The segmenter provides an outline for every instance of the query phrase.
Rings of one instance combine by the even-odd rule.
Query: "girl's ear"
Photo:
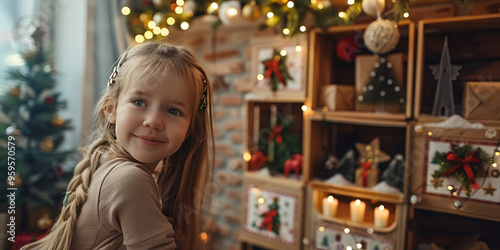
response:
[[[108,120],[109,123],[114,124],[116,123],[116,110],[114,105],[106,105],[104,108],[104,112],[107,120]]]

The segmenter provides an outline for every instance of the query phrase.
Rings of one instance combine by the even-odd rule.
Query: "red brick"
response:
[[[241,191],[233,190],[227,190],[226,195],[227,198],[232,200],[241,201],[243,197],[243,193]]]
[[[237,95],[227,94],[220,97],[220,104],[224,106],[241,106],[243,102],[243,99],[241,95]]]
[[[225,219],[228,223],[235,224],[240,224],[240,220],[241,220],[239,216],[239,215],[232,213],[226,213],[225,218]]]
[[[235,91],[243,93],[252,91],[254,88],[254,81],[250,80],[253,79],[257,79],[253,77],[244,76],[246,77],[242,77],[236,78],[234,80]]]
[[[224,123],[224,131],[243,131],[244,124],[241,120],[239,121],[228,121]]]
[[[204,56],[204,60],[209,61],[215,61],[223,59],[225,59],[233,57],[239,57],[240,55],[240,54],[239,50],[235,50],[236,49],[232,50],[218,51],[214,53],[205,53]]]
[[[244,64],[241,60],[237,59],[239,60],[230,60],[219,62],[207,64],[205,68],[209,72],[213,74],[222,75],[224,75],[242,73],[245,71]]]
[[[216,154],[220,154],[228,156],[234,156],[238,154],[230,147],[230,146],[226,144],[216,143],[215,150],[216,150]]]
[[[243,133],[233,133],[231,136],[231,140],[235,143],[239,144],[243,143],[244,139]]]
[[[243,160],[241,159],[231,159],[229,160],[227,165],[230,170],[234,171],[241,170],[243,166]]]
[[[226,117],[227,116],[227,112],[226,109],[220,108],[221,109],[216,109],[215,114],[215,118],[217,119],[221,119]]]

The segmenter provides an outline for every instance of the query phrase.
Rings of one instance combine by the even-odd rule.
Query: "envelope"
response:
[[[500,120],[500,82],[490,82],[482,81],[480,82],[467,82],[465,88],[464,95],[463,108],[464,117],[468,119],[493,120]]]

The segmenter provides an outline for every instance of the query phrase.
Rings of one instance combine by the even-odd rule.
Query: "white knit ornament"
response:
[[[384,54],[389,52],[394,49],[397,45],[399,41],[399,32],[397,26],[397,24],[391,21],[383,19],[378,19],[371,23],[366,29],[364,33],[364,42],[367,48],[374,53],[380,54]]]
[[[223,1],[220,6],[219,9],[219,18],[223,24],[228,25],[228,24],[240,21],[241,17],[241,5],[239,1],[231,0],[229,1]]]
[[[368,15],[376,17],[380,17],[380,15],[385,8],[385,0],[363,0],[361,6],[363,11]]]

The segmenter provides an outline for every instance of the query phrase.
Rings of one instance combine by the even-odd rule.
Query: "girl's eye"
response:
[[[179,110],[175,109],[168,109],[167,113],[168,112],[170,114],[177,116],[181,116],[182,114]]]
[[[146,104],[144,100],[139,99],[135,99],[133,100],[132,101],[132,102],[135,106],[142,107],[146,106]]]

